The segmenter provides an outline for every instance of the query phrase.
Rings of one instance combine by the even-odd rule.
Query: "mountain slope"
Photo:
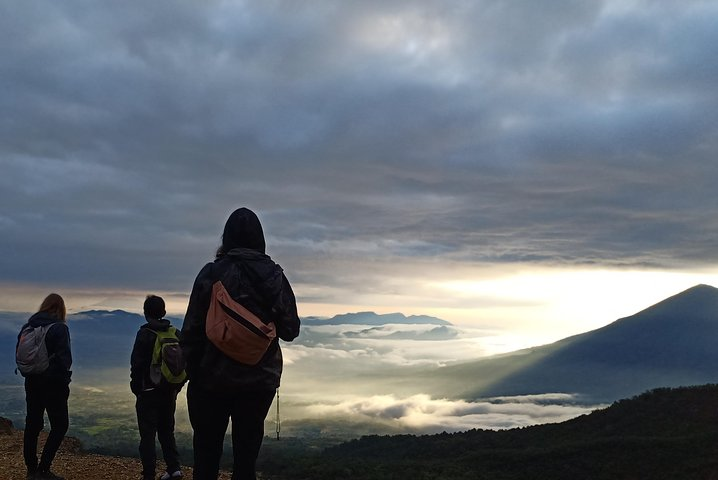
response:
[[[605,327],[547,345],[500,356],[429,370],[425,367],[385,369],[371,374],[371,381],[387,383],[387,390],[396,394],[428,393],[435,396],[467,399],[492,396],[549,393],[553,392],[576,393],[587,396],[587,402],[604,402],[631,396],[652,388],[718,382],[718,289],[705,285],[699,285],[663,301],[632,316],[621,319]],[[135,333],[144,320],[141,316],[121,311],[94,311],[69,316],[76,369],[97,369],[101,367],[127,368]],[[450,338],[454,334],[443,320],[430,317],[395,314],[381,315],[365,313],[340,315],[332,319],[308,321],[304,325],[415,323],[430,323],[440,325],[437,329],[422,333],[423,338]],[[0,344],[4,351],[11,352],[15,344],[17,326],[13,324],[11,330],[0,332]],[[0,358],[0,367],[9,373],[14,369],[12,354]],[[409,338],[402,332],[392,334],[399,338]],[[172,320],[175,325],[180,326],[181,320]]]
[[[470,397],[558,392],[577,393],[590,396],[593,400],[608,401],[630,396],[652,388],[706,383],[718,380],[718,289],[705,285],[698,285],[629,317],[618,320],[602,328],[562,340],[553,344],[526,350],[499,357],[443,368],[431,375],[443,377],[446,394]]]
[[[608,408],[561,423],[498,431],[474,430],[460,433],[418,436],[410,435],[365,437],[331,448],[309,460],[288,478],[332,478],[375,479],[414,478],[452,480],[457,479],[485,479],[498,480],[529,479],[573,480],[578,479],[607,480],[652,479],[718,479],[718,461],[715,454],[718,449],[718,411],[715,407],[718,390],[716,384],[698,387],[654,390],[629,400],[618,401]]]

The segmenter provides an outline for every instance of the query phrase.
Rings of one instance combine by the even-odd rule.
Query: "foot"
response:
[[[165,472],[160,478],[160,480],[169,480],[178,479],[182,478],[182,474],[181,470],[176,470],[176,471],[169,473],[171,472]]]
[[[45,470],[47,471],[38,471],[33,478],[36,480],[65,480],[64,477],[55,474],[49,470]]]

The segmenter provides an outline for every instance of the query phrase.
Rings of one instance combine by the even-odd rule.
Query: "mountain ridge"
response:
[[[697,285],[646,308],[633,315],[621,318],[601,328],[566,338],[553,343],[498,356],[439,368],[426,376],[441,377],[447,394],[464,398],[556,392],[580,394],[602,402],[631,396],[652,388],[708,383],[718,380],[718,289],[707,285]]]
[[[296,478],[352,478],[359,480],[382,478],[419,478],[448,480],[473,479],[532,479],[573,480],[586,477],[592,480],[679,479],[718,479],[718,463],[713,456],[718,443],[718,433],[714,427],[718,420],[718,412],[714,407],[718,386],[711,384],[690,387],[653,389],[631,398],[615,402],[610,406],[564,422],[495,431],[473,430],[451,434],[422,435],[368,436],[329,448],[301,467]],[[391,472],[401,472],[401,477],[391,476]]]
[[[457,399],[474,399],[499,396],[550,393],[570,393],[586,399],[586,403],[604,403],[627,397],[652,388],[707,383],[718,381],[718,289],[708,285],[700,284],[665,299],[630,316],[621,318],[601,328],[563,339],[553,343],[491,357],[429,369],[424,367],[383,370],[372,375],[377,384],[385,381],[394,393],[422,393]],[[79,312],[71,331],[76,367],[88,369],[127,365],[135,333],[144,320],[143,316],[119,310],[107,311]],[[399,320],[407,322],[443,320],[433,317],[360,312],[340,315],[333,323],[327,320],[305,321],[304,325],[342,325],[349,321],[366,325],[367,318],[381,325]],[[0,346],[9,351],[15,346],[17,332],[0,332]],[[425,339],[443,332],[432,331],[411,339]],[[9,372],[15,367],[8,355],[3,361]],[[450,338],[452,331],[446,331],[441,338]],[[173,319],[177,327],[181,321]],[[366,335],[364,331],[352,335]]]

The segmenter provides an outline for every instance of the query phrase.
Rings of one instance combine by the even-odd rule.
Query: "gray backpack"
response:
[[[42,373],[49,367],[49,358],[45,340],[47,332],[53,323],[46,325],[37,327],[33,327],[28,324],[22,327],[16,351],[16,359],[17,369],[23,376],[34,375]]]

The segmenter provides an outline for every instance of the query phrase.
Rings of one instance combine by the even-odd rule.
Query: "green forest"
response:
[[[582,479],[602,480],[639,479],[718,479],[718,385],[703,386],[655,389],[630,399],[618,401],[607,408],[561,423],[495,431],[477,430],[451,434],[423,435],[367,436],[316,452],[287,449],[280,451],[270,445],[262,452],[260,468],[268,478],[304,480],[325,479],[419,480],[438,479],[506,480],[521,479],[571,480]]]
[[[258,463],[261,478],[276,480],[390,479],[401,480],[455,479],[638,480],[705,480],[718,479],[718,385],[709,384],[699,386],[655,389],[564,422],[501,430],[475,430],[429,435],[369,435],[343,442],[339,436],[328,434],[318,427],[314,434],[299,437],[283,436],[278,440],[268,430]],[[116,415],[98,417],[97,405],[81,401],[84,414],[75,416],[72,435],[77,435],[86,451],[115,456],[136,457],[138,441],[134,417],[125,409],[115,408]],[[191,432],[179,431],[177,437],[183,462],[191,463]],[[223,459],[225,467],[230,467],[231,449],[228,441]]]

